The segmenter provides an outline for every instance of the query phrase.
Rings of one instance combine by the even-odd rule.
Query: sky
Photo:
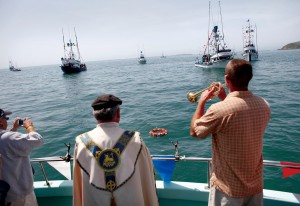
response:
[[[203,46],[207,40],[208,30],[208,16],[209,0],[118,0],[4,0],[0,0],[0,69],[8,69],[9,59],[21,67],[61,64],[60,59],[64,54],[62,32],[63,28],[66,42],[69,38],[75,41],[74,32],[75,26],[78,39],[80,52],[85,62],[116,59],[137,58],[140,50],[144,51],[146,58],[155,56],[185,54],[198,54],[203,51]],[[221,0],[221,6],[223,29],[228,47],[237,51],[241,51],[243,46],[242,29],[248,19],[257,26],[257,42],[258,50],[276,50],[289,43],[300,41],[300,0],[254,0],[250,1],[232,0]],[[218,1],[211,0],[212,13],[217,16],[218,9]]]

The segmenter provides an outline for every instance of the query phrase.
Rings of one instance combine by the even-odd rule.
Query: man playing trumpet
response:
[[[205,138],[212,134],[212,154],[213,172],[210,180],[211,186],[209,197],[209,205],[263,205],[263,159],[262,155],[263,139],[264,133],[270,118],[271,111],[269,105],[266,100],[253,94],[248,88],[248,84],[252,78],[252,67],[250,63],[241,59],[232,59],[226,66],[224,79],[229,93],[227,96],[223,87],[221,87],[218,96],[221,101],[211,105],[206,112],[204,110],[206,102],[214,96],[215,89],[206,90],[201,95],[195,112],[192,118],[190,128],[190,135],[194,137]]]

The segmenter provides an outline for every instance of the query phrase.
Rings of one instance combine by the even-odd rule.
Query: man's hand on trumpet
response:
[[[226,93],[224,88],[220,82],[213,82],[209,88],[202,93],[199,101],[205,102],[217,96],[218,96],[220,100],[224,100],[226,97]]]
[[[221,101],[223,101],[226,97],[227,96],[225,90],[224,85],[223,85],[219,82],[218,82],[220,89],[218,93],[218,96]]]

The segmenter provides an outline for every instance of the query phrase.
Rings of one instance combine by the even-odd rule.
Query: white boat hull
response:
[[[211,62],[209,63],[205,63],[207,62],[203,63],[202,62],[200,63],[195,63],[195,66],[201,68],[216,69],[220,68],[224,69],[225,68],[227,64],[230,60],[223,60],[221,61],[220,61],[212,63]]]
[[[175,181],[165,182],[157,180],[156,183],[157,193],[160,205],[161,206],[176,206],[187,205],[192,206],[207,205],[208,201],[209,190],[206,183],[181,182]],[[54,181],[50,181],[50,186],[46,186],[45,181],[34,182],[34,190],[38,201],[38,205],[46,206],[50,205],[61,206],[72,206],[72,190],[73,184],[72,180],[58,180]],[[266,188],[263,192],[263,201],[265,206],[295,206],[300,204],[300,194],[291,193],[271,190],[266,190]]]
[[[252,61],[258,61],[258,54],[256,53],[243,53],[242,55],[244,60],[251,62]]]

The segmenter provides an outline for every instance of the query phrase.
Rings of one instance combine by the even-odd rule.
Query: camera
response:
[[[23,126],[23,120],[21,119],[18,120],[18,125],[21,126]]]

